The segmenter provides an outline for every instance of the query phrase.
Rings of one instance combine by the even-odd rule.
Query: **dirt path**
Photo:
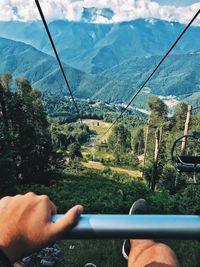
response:
[[[110,169],[114,172],[121,173],[125,173],[133,177],[137,177],[141,178],[142,177],[142,173],[140,171],[136,170],[137,171],[122,168],[120,167],[110,167]],[[102,170],[104,170],[104,169],[106,166],[99,162],[94,162],[91,161],[87,162],[82,162],[82,165],[87,168]]]

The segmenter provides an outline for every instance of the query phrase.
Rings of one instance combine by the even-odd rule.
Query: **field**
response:
[[[139,171],[129,170],[124,168],[116,167],[108,167],[114,172],[127,174],[132,177],[136,177],[140,178],[142,177],[142,173]],[[104,170],[106,166],[102,164],[103,163],[88,161],[90,162],[83,162],[82,165],[87,168],[95,169],[100,170]]]
[[[127,174],[132,177],[136,177],[140,178],[142,177],[142,173],[140,171],[136,170],[132,170],[120,167],[106,166],[102,163],[97,161],[106,160],[113,160],[114,158],[113,154],[109,152],[103,147],[100,147],[102,143],[107,141],[110,133],[110,129],[101,140],[102,135],[108,130],[111,125],[110,123],[107,123],[100,120],[91,120],[87,119],[89,120],[83,120],[83,124],[84,123],[89,126],[91,130],[96,132],[97,136],[96,141],[95,140],[91,140],[88,144],[82,147],[82,152],[83,156],[84,156],[90,160],[87,162],[82,162],[82,165],[87,168],[91,169],[95,169],[103,171],[105,167],[109,167],[111,171],[119,173],[122,173]],[[96,143],[96,147],[94,147],[94,142],[95,144]],[[95,157],[94,159],[94,155],[95,153]],[[90,161],[93,160],[95,161]]]
[[[83,146],[82,147],[82,152],[83,156],[88,157],[89,157],[89,160],[93,160],[94,154],[95,152],[95,157],[97,157],[99,159],[114,159],[113,155],[112,154],[107,152],[105,154],[104,149],[98,149],[99,146],[101,146],[101,144],[107,142],[110,133],[111,133],[110,129],[101,139],[101,136],[108,130],[111,125],[112,124],[104,122],[101,120],[86,119],[82,121],[84,122],[83,123],[89,126],[90,130],[96,132],[96,139],[95,137],[88,143]],[[94,147],[94,142],[96,146],[96,148],[94,148]]]
[[[100,120],[85,119],[87,120],[83,120],[83,123],[87,125],[88,125],[91,130],[96,131],[98,137],[97,142],[97,144],[99,144],[108,140],[109,135],[111,131],[110,129],[101,139],[101,136],[108,130],[111,125],[110,123],[104,122]]]

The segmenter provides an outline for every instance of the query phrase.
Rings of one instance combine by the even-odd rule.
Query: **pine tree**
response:
[[[49,168],[49,160],[52,150],[51,140],[47,118],[42,105],[40,92],[32,88],[30,84],[26,79],[22,78],[17,79],[14,87],[14,91],[10,92],[11,82],[14,82],[10,74],[7,73],[1,77],[0,84],[0,143],[0,164],[4,171],[1,172],[1,179],[10,179],[11,174],[14,175],[15,179],[24,182],[30,182],[41,181],[45,176]],[[13,167],[8,168],[8,164]]]

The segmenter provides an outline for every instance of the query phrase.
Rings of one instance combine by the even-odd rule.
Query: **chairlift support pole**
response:
[[[70,239],[173,239],[200,240],[200,216],[196,215],[113,215],[81,215],[78,224],[72,229],[67,231],[63,236],[63,238]],[[55,222],[64,215],[55,215],[52,217],[52,221]]]

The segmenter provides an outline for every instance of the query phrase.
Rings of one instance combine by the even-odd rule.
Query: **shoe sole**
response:
[[[125,259],[128,260],[128,256],[125,251],[125,243],[129,240],[124,240],[122,247],[122,254]]]
[[[125,259],[128,260],[128,256],[130,256],[126,254],[128,253],[125,252],[125,246],[126,242],[130,241],[127,239],[128,240],[124,240],[122,247],[122,254]],[[134,213],[132,213],[134,209],[138,204],[138,203],[136,200],[132,205],[129,211],[129,215],[134,215]],[[141,200],[144,201],[145,204],[147,202],[143,199],[140,199],[141,202]]]

